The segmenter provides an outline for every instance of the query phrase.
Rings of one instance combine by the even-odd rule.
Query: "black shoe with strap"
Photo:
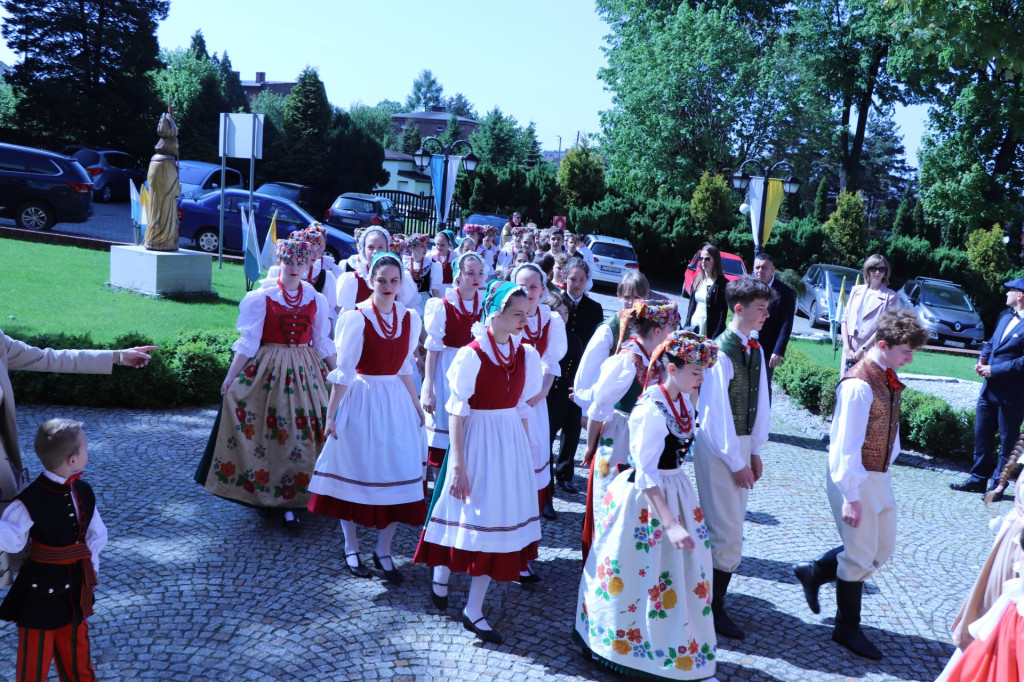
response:
[[[803,588],[806,600],[811,611],[816,614],[820,613],[819,590],[821,586],[836,579],[837,567],[837,558],[843,549],[842,545],[826,553],[814,561],[795,564],[793,568],[796,576]]]
[[[394,566],[393,559],[392,561],[392,569],[384,569],[381,559],[386,559],[391,560],[391,556],[380,557],[374,552],[372,559],[375,566],[382,571],[387,582],[394,584],[401,584],[404,580],[404,576]]]
[[[503,643],[503,637],[494,629],[486,630],[477,627],[477,624],[486,619],[482,616],[475,621],[471,621],[464,611],[461,614],[462,623],[465,629],[474,633],[477,638],[484,642],[499,645]]]
[[[745,633],[729,616],[725,610],[724,599],[733,573],[714,569],[712,590],[713,596],[711,608],[714,621],[714,627],[717,634],[734,639],[741,640],[745,639]]]
[[[434,591],[433,586],[436,585],[447,588],[449,584],[433,581],[432,576],[432,570],[428,572],[428,578],[430,582],[430,593],[431,601],[434,607],[443,612],[447,610],[449,599],[448,595],[439,595]]]
[[[345,555],[346,560],[345,565],[348,570],[353,576],[361,578],[369,578],[372,574],[362,561],[357,552]],[[357,564],[354,566],[350,564],[347,559],[352,556],[357,556]]]
[[[860,627],[861,606],[863,587],[863,582],[849,582],[837,578],[836,589],[838,606],[832,638],[835,642],[843,646],[856,655],[872,660],[879,660],[883,659],[883,653],[867,639]]]

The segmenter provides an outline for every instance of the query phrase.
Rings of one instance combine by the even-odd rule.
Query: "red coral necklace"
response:
[[[680,429],[685,433],[690,433],[692,430],[692,419],[685,405],[681,391],[678,399],[680,410],[676,409],[674,402],[670,397],[663,383],[658,384],[664,396]]]
[[[277,284],[282,294],[283,301],[288,307],[295,308],[301,303],[302,297],[302,288],[301,281],[299,287],[293,295],[287,291],[282,283],[280,274],[277,279]]]
[[[535,333],[531,328],[531,322],[529,316],[524,327],[524,334],[527,342],[534,346],[541,338],[541,316],[539,308],[536,315],[537,321],[537,329]]]
[[[480,315],[479,304],[479,289],[474,294],[472,311],[466,310],[461,294],[456,289],[456,297],[458,301],[458,306],[459,310],[463,316],[472,317],[478,320]]]
[[[496,360],[500,368],[510,375],[515,371],[516,361],[515,349],[511,337],[509,339],[509,352],[508,356],[503,355],[494,337],[489,326],[486,333],[494,351]]]
[[[387,323],[377,307],[375,302],[371,297],[371,305],[377,321],[385,339],[391,340],[397,336],[398,320],[396,310],[392,309],[393,318],[391,324]]]

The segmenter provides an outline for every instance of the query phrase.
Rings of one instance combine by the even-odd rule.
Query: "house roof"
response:
[[[451,118],[452,114],[444,111],[417,111],[413,112],[396,113],[391,115],[393,120],[404,120],[411,119],[419,121],[442,121],[446,122]],[[460,116],[456,116],[458,123],[465,123],[479,124],[476,120]]]

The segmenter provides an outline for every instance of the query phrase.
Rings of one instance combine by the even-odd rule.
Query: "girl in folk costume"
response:
[[[480,239],[480,243],[477,248],[477,252],[483,257],[486,266],[488,266],[493,270],[496,265],[496,259],[500,249],[495,245],[498,238],[499,230],[496,226],[486,225]]]
[[[314,235],[319,235],[321,239],[306,240],[318,245],[318,252],[314,251],[312,267],[316,269],[328,271],[334,276],[335,280],[343,274],[344,270],[336,263],[330,254],[325,253],[326,249],[327,229],[319,221],[314,221],[304,230],[307,234]]]
[[[374,292],[369,273],[369,264],[377,253],[390,250],[392,238],[389,232],[383,228],[372,226],[362,231],[357,242],[358,254],[349,259],[349,265],[355,269],[344,274],[338,281],[337,304],[341,312],[354,310],[357,303],[366,301]],[[417,295],[415,284],[410,275],[403,275],[402,284],[395,300],[406,306],[413,306]]]
[[[501,643],[502,637],[483,619],[482,602],[491,580],[515,581],[537,555],[541,535],[527,423],[531,409],[524,400],[541,389],[541,360],[535,349],[519,340],[531,305],[525,290],[508,282],[493,282],[483,303],[486,324],[474,327],[475,340],[458,351],[447,376],[452,392],[446,407],[450,415],[451,449],[445,461],[414,560],[432,567],[431,602],[442,611],[447,609],[449,576],[454,571],[472,575],[469,596],[461,618],[464,626],[484,642]]]
[[[534,263],[519,265],[512,272],[510,281],[524,289],[529,296],[529,307],[527,321],[522,334],[523,343],[533,346],[540,354],[543,373],[542,385],[537,393],[527,397],[527,404],[532,410],[529,417],[529,431],[539,505],[547,518],[556,518],[551,503],[550,443],[549,438],[550,427],[546,399],[554,381],[561,373],[559,362],[566,353],[568,345],[564,321],[546,305],[539,302],[546,292],[546,278],[542,270]],[[523,582],[537,582],[537,576],[530,572],[523,575]]]
[[[329,336],[329,313],[326,298],[301,278],[308,270],[310,254],[309,243],[283,239],[276,244],[280,272],[275,287],[261,287],[248,293],[241,302],[237,328],[241,336],[231,347],[236,353],[221,388],[223,402],[206,449],[195,475],[197,482],[216,495],[254,507],[283,509],[286,524],[298,523],[293,510],[307,506],[310,475],[324,437],[322,432],[328,402],[326,372],[335,368],[335,351]]]
[[[635,300],[632,308],[620,312],[620,333],[616,352],[604,362],[594,386],[588,411],[587,446],[583,464],[590,467],[582,545],[585,559],[589,550],[594,528],[594,505],[605,497],[608,486],[616,476],[618,465],[626,462],[629,454],[629,435],[628,420],[637,399],[646,388],[663,380],[664,361],[652,361],[651,354],[679,324],[677,303],[658,300]]]
[[[432,282],[439,282],[438,293],[433,295],[439,296],[444,293],[446,286],[452,284],[454,278],[452,270],[452,262],[454,257],[453,248],[455,244],[455,236],[452,231],[446,229],[438,232],[435,236],[434,242],[435,248],[428,255],[432,261],[432,269],[431,276]]]
[[[1010,479],[1017,473],[1013,508],[990,522],[990,526],[996,534],[991,551],[952,626],[952,642],[962,650],[967,648],[973,638],[968,628],[991,608],[1002,593],[1004,583],[1016,577],[1014,566],[1023,559],[1020,539],[1024,526],[1024,482],[1019,477],[1018,463],[1024,451],[1024,435],[1022,435],[1012,452],[998,484],[986,497],[986,505],[1005,490]]]
[[[695,396],[706,369],[715,363],[718,349],[712,341],[687,331],[675,331],[656,349],[652,361],[667,359],[662,381],[651,385],[641,394],[628,420],[630,456],[635,468],[618,474],[597,506],[598,522],[591,551],[585,563],[578,594],[574,640],[603,664],[621,673],[675,680],[712,680],[716,669],[716,637],[710,608],[712,563],[706,528],[696,492],[682,466],[696,430]]]
[[[416,286],[418,299],[415,308],[420,314],[424,314],[426,301],[433,296],[437,297],[441,296],[441,283],[433,281],[431,261],[426,255],[430,244],[430,238],[423,234],[417,233],[410,236],[405,243],[407,252],[403,259],[403,264]]]
[[[356,577],[368,577],[370,573],[360,558],[356,524],[379,529],[373,562],[391,584],[404,580],[391,558],[391,544],[399,522],[415,526],[423,524],[426,510],[423,499],[426,446],[423,435],[423,417],[412,381],[413,354],[422,325],[418,314],[394,300],[403,283],[401,261],[388,251],[375,255],[370,268],[373,295],[340,317],[336,337],[339,366],[328,378],[335,385],[328,405],[325,435],[329,437],[313,471],[309,509],[315,513],[340,519],[344,536],[346,567]]]
[[[448,413],[446,407],[451,395],[450,385],[446,377],[458,350],[473,341],[472,326],[480,320],[482,308],[480,289],[483,279],[484,265],[477,253],[461,254],[452,264],[456,286],[448,288],[444,298],[432,298],[427,303],[425,317],[426,341],[425,346],[427,353],[425,375],[421,403],[426,415],[427,443],[429,447],[428,466],[440,467],[448,447],[450,434]]]
[[[525,225],[519,225],[514,227],[512,231],[513,239],[506,243],[501,249],[497,255],[497,262],[499,267],[506,268],[512,265],[516,254],[525,250],[524,242],[527,236],[531,234],[531,228]],[[532,259],[532,250],[531,248],[527,262]]]

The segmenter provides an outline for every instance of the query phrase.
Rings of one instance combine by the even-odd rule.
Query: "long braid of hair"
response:
[[[1011,453],[1006,465],[1003,470],[1000,477],[999,483],[996,488],[986,494],[984,501],[986,505],[990,504],[995,495],[997,490],[1001,492],[1005,489],[1008,483],[1011,478],[1015,479],[1019,476],[1020,470],[1018,462],[1024,450],[1024,431],[1022,433]]]

